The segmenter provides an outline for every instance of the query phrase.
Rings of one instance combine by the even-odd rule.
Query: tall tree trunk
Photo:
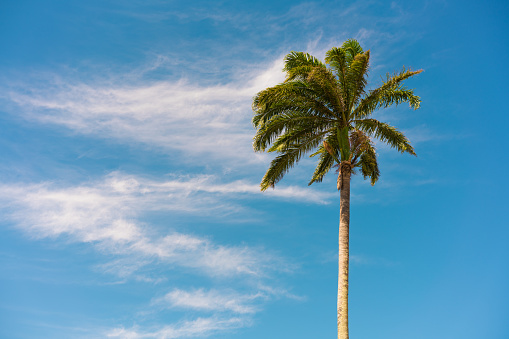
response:
[[[341,179],[340,202],[340,217],[339,234],[338,285],[337,308],[338,339],[349,339],[348,322],[348,285],[349,263],[349,231],[350,209],[350,190],[351,168],[349,163],[345,164],[342,164],[340,172]]]

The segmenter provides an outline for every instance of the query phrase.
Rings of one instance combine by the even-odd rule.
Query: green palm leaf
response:
[[[402,153],[406,152],[411,154],[416,156],[416,154],[408,139],[400,132],[394,127],[386,123],[383,123],[375,119],[363,119],[361,120],[355,120],[354,123],[355,127],[360,130],[366,132],[366,133],[396,149]]]

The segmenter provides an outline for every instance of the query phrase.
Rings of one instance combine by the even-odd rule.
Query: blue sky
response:
[[[334,338],[336,332],[337,246],[339,202],[333,172],[322,183],[307,187],[314,162],[304,158],[274,190],[260,193],[258,185],[272,157],[252,152],[251,100],[258,91],[281,81],[283,56],[292,50],[309,52],[322,59],[328,49],[354,37],[371,53],[371,86],[380,84],[381,76],[405,66],[425,71],[407,83],[423,100],[417,112],[401,105],[375,114],[401,129],[411,140],[419,157],[405,156],[378,144],[382,177],[374,188],[357,176],[353,179],[351,214],[350,333],[353,338],[509,338],[509,231],[506,213],[508,159],[505,151],[508,117],[505,101],[508,75],[508,3],[501,1],[313,1],[122,1],[3,1],[0,5],[0,270],[0,338],[15,338]]]

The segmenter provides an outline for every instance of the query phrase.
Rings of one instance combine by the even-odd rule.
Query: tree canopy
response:
[[[369,67],[370,51],[364,51],[355,39],[345,41],[341,47],[333,47],[326,53],[325,64],[306,52],[291,52],[286,56],[284,69],[286,77],[284,82],[259,92],[255,97],[253,103],[254,116],[252,120],[257,132],[254,138],[253,147],[255,151],[265,151],[277,153],[261,182],[261,189],[265,190],[280,181],[290,168],[298,162],[305,153],[312,152],[311,157],[318,156],[318,163],[309,184],[322,181],[326,173],[336,164],[340,173],[342,165],[349,165],[351,169],[358,169],[365,178],[370,178],[372,184],[376,183],[380,174],[373,139],[378,139],[400,152],[415,155],[415,151],[406,137],[394,127],[371,117],[376,110],[407,102],[413,110],[419,108],[421,100],[414,92],[403,85],[404,80],[422,72],[403,68],[400,72],[388,74],[379,87],[370,90],[366,90]],[[339,190],[341,176],[338,176],[338,188]]]

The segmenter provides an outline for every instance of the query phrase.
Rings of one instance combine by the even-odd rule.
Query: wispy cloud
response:
[[[214,176],[203,175],[176,177],[171,180],[157,181],[115,172],[98,181],[63,188],[51,183],[25,185],[17,184],[5,184],[0,187],[0,199],[9,211],[8,216],[22,229],[33,238],[50,238],[63,237],[74,242],[91,243],[101,250],[114,254],[138,256],[137,266],[118,260],[103,268],[110,272],[117,272],[119,276],[127,277],[145,263],[157,260],[162,262],[200,270],[212,275],[249,274],[259,275],[278,261],[267,254],[245,246],[231,247],[218,245],[206,238],[175,232],[156,234],[142,218],[152,211],[168,211],[172,213],[193,213],[198,211],[203,215],[223,215],[242,208],[233,202],[233,198],[252,198],[260,193],[258,185],[240,181],[220,184]],[[287,199],[295,199],[316,203],[326,203],[329,196],[325,193],[297,187],[287,187],[268,192],[268,196]]]
[[[234,317],[232,318],[223,319],[215,318],[199,318],[192,321],[188,321],[175,325],[170,325],[151,331],[144,331],[136,327],[129,329],[121,328],[117,328],[107,332],[106,336],[110,338],[135,339],[144,338],[162,339],[187,338],[201,336],[206,336],[221,331],[227,331],[246,326],[246,319],[242,318]]]
[[[252,295],[243,295],[230,291],[228,292],[213,290],[206,291],[202,289],[187,291],[175,289],[164,296],[153,300],[152,304],[160,306],[164,308],[175,308],[192,309],[201,311],[228,312],[243,314],[255,313],[257,309],[252,303],[255,300],[266,296],[260,292]]]
[[[219,289],[209,288],[186,289],[174,288],[160,297],[154,297],[145,309],[151,312],[186,309],[209,313],[210,317],[175,323],[154,328],[144,324],[130,328],[120,327],[107,331],[104,335],[111,338],[185,338],[197,336],[206,336],[223,331],[228,331],[249,325],[253,314],[261,310],[263,302],[273,298],[285,297],[296,298],[284,290],[261,284],[271,271],[288,271],[288,266],[283,259],[264,249],[245,246],[227,246],[216,243],[208,238],[174,231],[162,232],[143,220],[143,215],[152,211],[166,211],[184,213],[193,212],[197,210],[214,215],[213,210],[229,205],[221,201],[245,195],[253,196],[259,192],[258,186],[242,182],[221,184],[214,176],[190,176],[174,177],[170,180],[159,181],[113,172],[100,180],[72,186],[64,186],[48,182],[37,184],[0,184],[0,199],[7,213],[3,214],[33,238],[40,239],[52,238],[65,239],[69,242],[89,243],[111,261],[95,266],[103,273],[115,274],[123,282],[134,279],[139,281],[166,285],[167,270],[178,266],[198,275],[230,277],[234,276],[247,283],[248,291],[240,293],[231,287]],[[293,198],[299,188],[282,190],[278,197]],[[300,199],[308,200],[303,194]]]
[[[163,296],[152,300],[150,307],[158,312],[164,309],[178,310],[183,309],[212,314],[210,318],[198,318],[193,321],[188,321],[165,326],[158,329],[143,329],[139,326],[128,329],[122,327],[113,329],[106,334],[110,337],[131,338],[155,338],[159,339],[201,336],[208,336],[217,331],[226,331],[251,325],[253,314],[262,310],[262,303],[271,299],[283,297],[302,301],[306,299],[292,294],[283,289],[276,289],[268,286],[260,285],[254,292],[242,294],[230,289],[226,290],[208,289],[194,289],[188,290],[174,289]]]
[[[88,83],[57,77],[49,77],[36,86],[25,83],[18,86],[11,86],[8,92],[8,99],[21,107],[21,115],[32,121],[60,125],[80,133],[101,138],[112,138],[124,142],[136,142],[165,151],[181,151],[182,160],[212,158],[240,163],[255,162],[262,157],[252,152],[251,141],[254,131],[251,126],[251,99],[258,91],[282,81],[282,58],[265,68],[254,73],[244,74],[236,81],[223,85],[202,86],[183,79],[175,81],[144,82],[139,79],[137,83],[133,85],[133,79],[107,79],[99,83]]]

